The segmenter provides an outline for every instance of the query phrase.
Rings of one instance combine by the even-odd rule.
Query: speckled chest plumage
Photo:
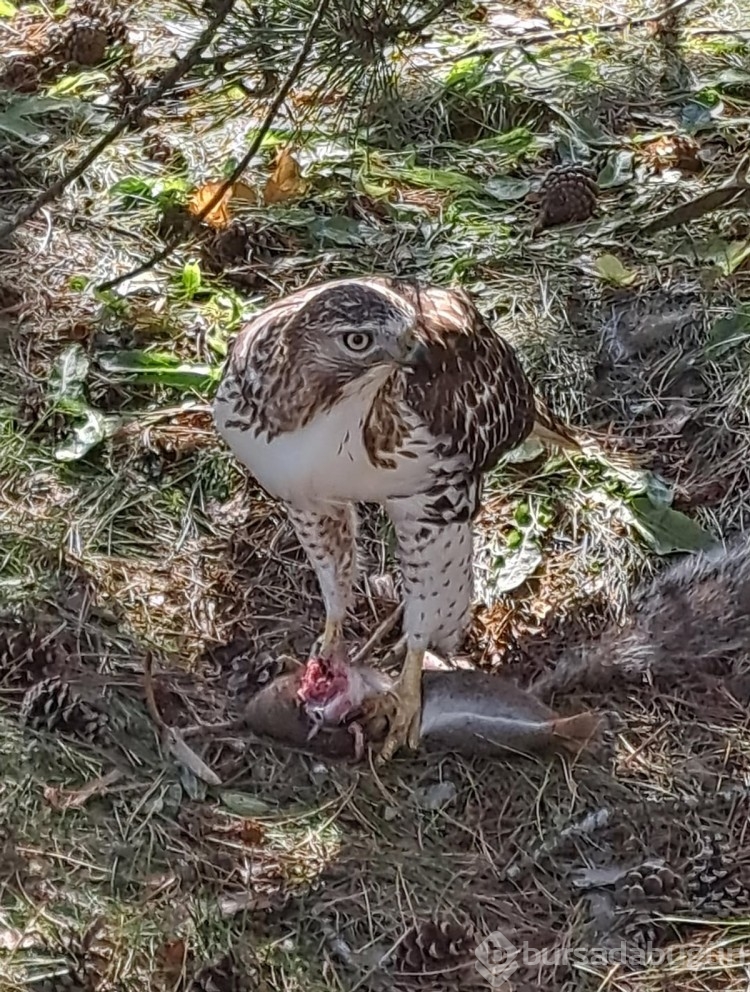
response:
[[[262,312],[236,342],[214,405],[217,428],[238,457],[269,493],[295,506],[341,501],[380,502],[442,488],[447,478],[464,477],[472,483],[504,451],[523,440],[533,424],[533,396],[513,351],[484,324],[474,308],[458,295],[435,289],[419,295],[411,291],[418,334],[426,346],[424,367],[414,370],[377,367],[350,383],[326,382],[324,388],[312,384],[279,334],[279,325],[297,305],[293,297]],[[366,284],[379,287],[384,281],[370,280]]]

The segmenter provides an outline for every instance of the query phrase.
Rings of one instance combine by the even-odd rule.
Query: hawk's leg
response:
[[[472,595],[472,534],[468,498],[459,490],[449,490],[438,501],[429,495],[395,499],[388,502],[386,508],[395,528],[401,565],[405,604],[403,628],[406,639],[406,657],[399,680],[394,689],[397,699],[397,710],[381,755],[381,760],[388,760],[403,743],[414,749],[418,745],[421,714],[421,684],[424,656],[429,647],[448,651],[455,650],[461,642],[470,614]],[[450,507],[442,502],[450,498]]]
[[[290,506],[288,514],[299,540],[315,571],[326,609],[326,622],[323,634],[312,652],[321,658],[331,658],[343,644],[343,626],[347,611],[352,604],[356,565],[356,513],[353,505],[326,505],[316,509],[301,510]]]

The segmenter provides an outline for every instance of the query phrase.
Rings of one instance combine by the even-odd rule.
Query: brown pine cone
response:
[[[104,29],[107,33],[109,44],[127,44],[128,38],[128,23],[122,16],[116,16],[114,12],[117,6],[98,0],[77,0],[73,8],[73,13],[94,22]]]
[[[743,862],[737,863],[726,857],[722,849],[721,837],[705,838],[703,849],[692,865],[686,881],[686,891],[691,901],[691,908],[713,916],[721,917],[747,914],[750,904],[750,864]]]
[[[68,682],[58,676],[52,676],[31,687],[24,695],[19,714],[21,721],[34,729],[60,732],[74,735],[86,741],[94,741],[99,739],[108,722],[107,714],[97,709],[80,696]]]
[[[143,141],[143,150],[147,157],[153,161],[166,165],[171,164],[177,164],[182,157],[180,151],[172,146],[164,137],[154,131],[145,135]]]
[[[30,55],[15,55],[5,63],[0,71],[0,86],[21,93],[32,93],[39,89],[41,78],[41,62],[37,57]]]
[[[227,676],[227,691],[232,695],[256,692],[289,670],[289,660],[287,656],[263,652],[259,654],[253,642],[239,637],[232,641],[211,650],[211,658]]]
[[[637,869],[630,870],[617,881],[615,888],[615,898],[619,905],[636,907],[650,904],[656,906],[663,912],[672,912],[681,902],[681,880],[669,866],[656,866],[645,863]]]
[[[240,290],[253,291],[267,284],[267,270],[279,256],[288,254],[294,246],[292,239],[286,235],[260,223],[256,224],[235,220],[225,229],[208,235],[202,247],[202,261],[207,270],[217,275],[226,275],[227,281]]]
[[[659,173],[668,168],[673,168],[689,172],[697,172],[702,170],[703,163],[700,157],[700,144],[690,136],[682,135],[671,135],[662,137],[644,146],[641,151],[641,157],[646,164]]]
[[[23,302],[23,294],[19,288],[11,283],[0,280],[0,313],[13,311],[18,309]]]
[[[109,43],[109,33],[95,19],[80,17],[72,19],[61,25],[51,34],[48,55],[59,66],[71,65],[85,67],[96,66],[104,60]]]
[[[144,89],[140,80],[133,72],[116,65],[114,72],[116,83],[111,92],[112,101],[121,115],[125,115],[131,112],[139,102],[143,99]],[[145,114],[141,113],[135,122],[135,126],[142,127],[146,125],[147,121]]]
[[[629,916],[620,929],[622,936],[627,944],[645,950],[660,946],[664,941],[667,935],[667,928],[646,911],[636,911]]]
[[[252,227],[242,221],[234,220],[225,229],[214,232],[204,244],[202,250],[203,262],[208,271],[218,274],[223,273],[225,269],[247,262],[251,247]]]
[[[593,216],[596,211],[599,191],[592,171],[582,165],[565,165],[555,167],[548,172],[541,184],[536,199],[539,205],[539,211],[535,230],[572,222],[582,222]]]
[[[405,935],[397,951],[396,965],[400,971],[415,974],[436,974],[470,960],[475,944],[473,928],[462,925],[454,921],[444,919],[436,921],[426,920],[417,922]]]
[[[189,212],[184,206],[177,204],[171,204],[164,207],[158,222],[157,235],[165,241],[177,236],[187,239],[196,235],[200,230],[200,223]]]
[[[63,665],[67,652],[58,639],[47,636],[32,625],[16,622],[9,622],[0,629],[0,685],[25,687],[47,677]]]

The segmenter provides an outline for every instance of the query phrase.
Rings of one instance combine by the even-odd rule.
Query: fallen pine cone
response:
[[[58,66],[69,66],[94,67],[104,60],[109,43],[109,32],[98,21],[91,18],[79,17],[59,26],[51,33],[48,53],[51,60]]]
[[[542,229],[567,223],[582,222],[593,216],[597,208],[599,191],[592,171],[581,165],[556,166],[547,173],[534,199],[539,205],[538,217],[534,230],[538,231]]]
[[[475,944],[473,928],[462,925],[454,921],[444,920],[437,921],[427,920],[419,921],[404,935],[397,952],[396,964],[400,971],[415,974],[435,975],[457,966],[470,960]]]
[[[703,163],[700,157],[700,146],[696,140],[688,136],[680,135],[662,136],[657,140],[646,145],[641,150],[641,157],[643,162],[659,173],[669,168],[673,168],[688,172],[698,172],[702,170]]]
[[[52,676],[34,685],[25,693],[20,710],[20,718],[22,722],[36,730],[56,731],[74,735],[86,741],[97,741],[108,722],[107,714],[93,706],[74,690],[68,682],[57,676]]]
[[[40,86],[42,70],[40,59],[32,55],[15,55],[7,61],[0,72],[0,87],[22,93],[29,93],[36,92]]]

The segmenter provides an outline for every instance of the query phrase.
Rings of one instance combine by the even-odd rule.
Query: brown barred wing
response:
[[[535,419],[535,399],[532,387],[512,346],[493,331],[464,294],[439,290],[431,290],[420,294],[418,335],[425,346],[424,362],[407,377],[405,399],[436,438],[444,439],[446,457],[465,457],[470,472],[479,474],[492,468],[503,454],[524,441],[530,435]]]

